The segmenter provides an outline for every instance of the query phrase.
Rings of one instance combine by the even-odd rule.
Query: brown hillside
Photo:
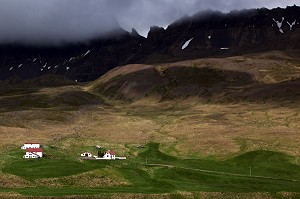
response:
[[[238,101],[242,100],[251,101],[264,101],[269,100],[274,101],[286,99],[291,100],[295,100],[299,99],[300,93],[300,60],[295,52],[272,51],[270,52],[225,58],[210,58],[184,61],[158,65],[144,65],[140,64],[128,65],[114,69],[94,82],[89,89],[94,92],[99,93],[113,99],[122,99],[132,101],[146,97],[156,97],[160,100],[167,99],[179,99],[194,96],[207,100],[211,100],[220,102],[225,101]]]

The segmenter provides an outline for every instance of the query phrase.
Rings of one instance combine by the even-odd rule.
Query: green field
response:
[[[21,159],[22,151],[18,150],[12,150],[9,154],[2,170],[5,174],[12,174],[21,177],[30,182],[33,187],[15,188],[0,189],[0,192],[15,192],[23,195],[42,196],[87,195],[93,195],[113,193],[140,193],[147,194],[187,192],[234,192],[238,193],[257,192],[268,192],[272,193],[283,192],[300,192],[300,166],[295,164],[295,158],[282,153],[267,151],[255,151],[246,153],[226,160],[202,159],[181,159],[162,153],[159,149],[159,144],[155,143],[150,143],[143,149],[130,148],[130,150],[139,152],[136,157],[132,157],[124,161],[104,161],[86,160],[82,161],[77,158],[69,157],[62,152],[49,148],[44,151],[49,156],[41,159],[29,160]],[[106,186],[95,188],[88,188],[74,184],[74,182],[66,180],[68,177],[95,170],[104,171],[100,176],[95,175],[93,178],[109,176],[115,174],[114,178],[121,178],[129,183],[119,186]],[[56,183],[63,182],[62,186],[55,186],[51,187],[44,185],[40,180],[54,178]],[[250,177],[250,166],[252,172]],[[60,178],[65,180],[58,181]],[[113,172],[106,172],[109,170]]]

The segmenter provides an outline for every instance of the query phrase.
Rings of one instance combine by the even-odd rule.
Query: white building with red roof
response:
[[[116,159],[120,160],[124,160],[127,158],[125,157],[116,157],[116,153],[115,152],[111,150],[108,150],[104,153],[103,157],[100,157],[94,156],[95,159],[100,160],[116,160]]]
[[[114,160],[116,157],[116,153],[114,151],[108,150],[107,150],[104,155],[103,158],[104,159],[110,159]]]
[[[36,148],[40,148],[40,144],[38,143],[30,142],[26,142],[28,143],[24,143],[24,144],[21,148],[21,149]]]
[[[41,148],[27,148],[26,150],[26,154],[22,157],[25,158],[42,158],[43,156],[43,149]]]

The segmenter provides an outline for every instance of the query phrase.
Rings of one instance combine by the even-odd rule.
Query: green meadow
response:
[[[300,188],[300,166],[296,164],[294,157],[281,153],[263,150],[248,152],[226,160],[218,160],[213,158],[193,159],[182,159],[168,155],[160,151],[159,143],[148,143],[144,149],[133,148],[135,147],[130,148],[131,152],[135,152],[139,155],[130,157],[126,160],[120,160],[110,161],[82,160],[76,157],[70,157],[58,148],[50,148],[45,149],[46,157],[41,159],[34,159],[30,160],[21,158],[23,151],[17,149],[13,149],[1,159],[5,161],[2,171],[4,174],[17,176],[25,180],[28,186],[16,188],[1,188],[0,193],[18,193],[27,196],[55,196],[78,195],[93,195],[125,193],[133,193],[152,194],[163,193],[174,194],[180,192],[189,192],[193,193],[202,192],[230,192],[239,193],[262,192],[274,193],[283,192],[291,192],[296,194],[295,197],[299,196]],[[94,186],[86,187],[85,184],[76,183],[81,181],[85,173],[90,173],[89,178],[90,181],[101,179],[111,178],[109,182],[100,187]],[[49,178],[51,183],[49,187]]]

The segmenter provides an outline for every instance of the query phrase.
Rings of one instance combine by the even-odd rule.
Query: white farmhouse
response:
[[[20,148],[22,149],[35,148],[40,148],[40,144],[38,143],[24,143],[24,145]]]
[[[81,154],[81,157],[92,157],[92,154],[88,152],[85,152]]]
[[[103,157],[103,159],[113,159],[113,160],[117,157],[114,155],[116,155],[114,151],[109,150],[107,151],[106,151]]]
[[[42,158],[43,156],[43,149],[41,148],[27,148],[26,150],[26,154],[22,157],[25,158]]]
[[[97,160],[126,160],[126,157],[116,157],[116,153],[114,151],[108,150],[107,150],[103,156],[104,157],[99,157],[95,156],[93,157]]]

